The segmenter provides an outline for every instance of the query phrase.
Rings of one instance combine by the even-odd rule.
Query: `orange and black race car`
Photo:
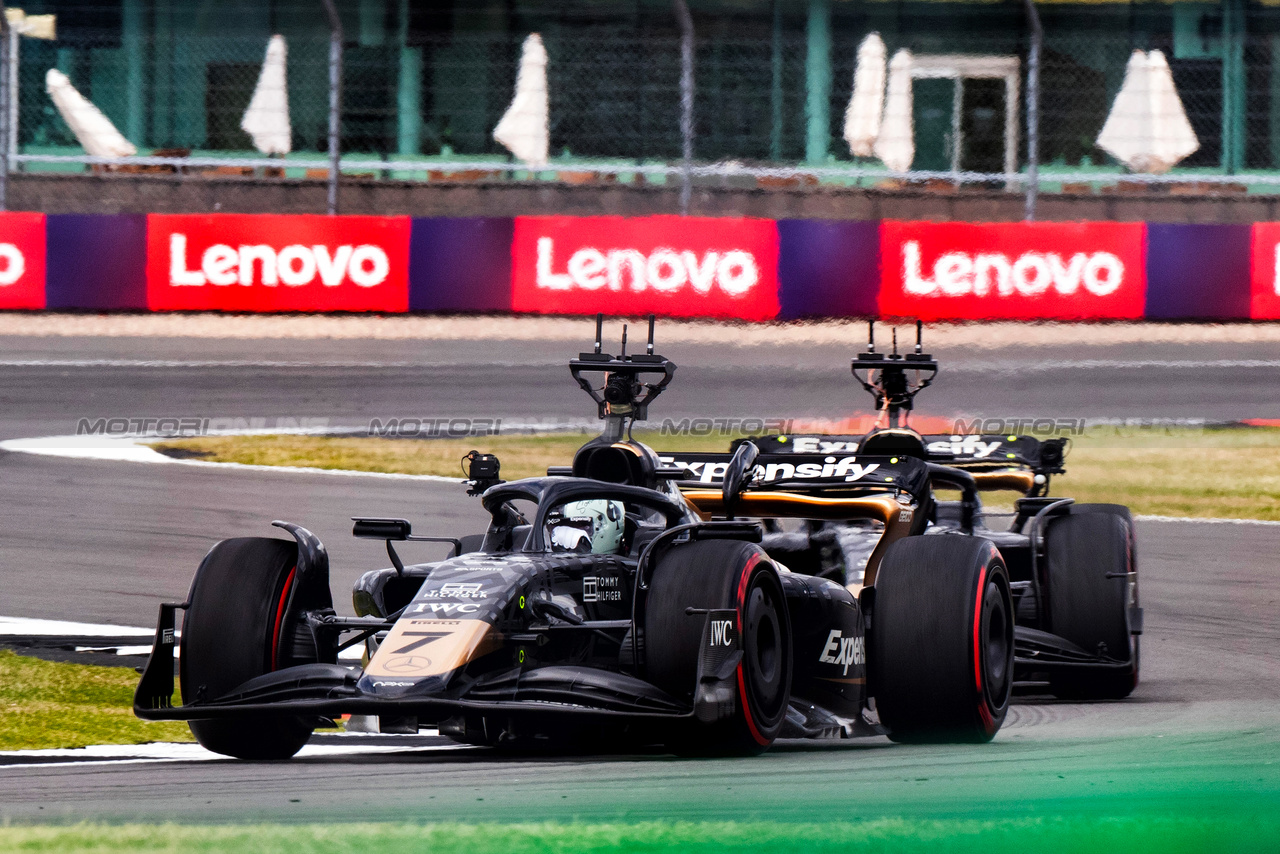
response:
[[[1139,604],[1134,525],[1129,508],[1113,504],[1076,504],[1073,499],[1048,496],[1052,476],[1063,473],[1069,440],[1012,434],[960,434],[922,435],[906,423],[917,393],[930,385],[939,370],[937,360],[922,352],[920,323],[914,353],[897,353],[876,353],[873,326],[867,351],[852,359],[853,375],[875,399],[880,423],[865,435],[772,435],[749,440],[769,462],[757,473],[765,483],[782,476],[799,477],[807,461],[819,456],[826,466],[870,459],[917,460],[927,467],[932,492],[919,498],[928,520],[921,532],[929,536],[958,534],[981,539],[996,546],[1008,571],[1015,604],[1015,680],[1031,692],[1045,688],[1060,697],[1075,699],[1118,699],[1129,695],[1138,683],[1143,612]],[[816,516],[786,530],[766,520],[763,547],[794,570],[836,580],[851,587],[874,585],[872,558],[881,542],[881,531],[875,523],[836,521]],[[681,483],[690,496],[720,481],[716,463],[696,454],[664,455],[668,463],[687,466],[695,482]],[[1019,492],[1012,514],[985,512],[979,495],[990,490]]]
[[[417,538],[403,519],[356,519],[355,535],[385,540],[393,566],[368,572],[354,586],[355,617],[338,616],[333,609],[324,546],[295,524],[279,523],[294,539],[250,538],[220,541],[200,564],[186,602],[162,605],[152,657],[135,694],[135,712],[143,718],[187,720],[201,745],[241,758],[286,758],[297,752],[316,727],[345,713],[379,716],[382,731],[414,732],[428,726],[460,742],[517,747],[576,745],[614,751],[629,745],[662,744],[680,753],[757,753],[781,737],[826,739],[882,733],[897,741],[985,742],[995,736],[1006,715],[1013,680],[1014,598],[1006,563],[992,540],[958,532],[927,536],[938,468],[908,455],[769,455],[747,442],[731,453],[664,464],[653,451],[630,438],[630,427],[674,376],[675,364],[653,353],[652,318],[647,353],[615,357],[602,352],[599,320],[595,350],[569,362],[572,375],[597,403],[606,430],[576,453],[572,466],[530,479],[502,483],[493,457],[471,455],[471,482],[492,520],[483,536],[450,541],[454,555],[440,561],[405,566],[392,544]],[[838,577],[769,529],[801,523],[818,519],[875,532],[856,581]],[[180,664],[183,706],[172,706],[176,612],[184,611]],[[362,667],[339,664],[338,650],[362,643],[368,654]],[[708,466],[716,485],[701,482]]]

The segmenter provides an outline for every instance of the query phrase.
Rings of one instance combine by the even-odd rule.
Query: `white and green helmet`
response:
[[[549,513],[547,524],[547,543],[552,550],[599,554],[617,554],[621,549],[625,526],[625,507],[622,502],[603,499],[589,499],[567,503]]]

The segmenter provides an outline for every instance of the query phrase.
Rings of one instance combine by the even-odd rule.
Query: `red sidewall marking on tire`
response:
[[[975,682],[977,690],[979,703],[979,713],[985,729],[989,732],[994,722],[986,700],[982,671],[981,622],[985,590],[986,566],[980,572],[976,593],[974,617],[973,652]]]
[[[271,668],[274,672],[278,667],[278,654],[280,639],[280,633],[285,609],[289,594],[297,569],[296,565],[291,570],[285,582],[277,608],[272,637]]]
[[[744,673],[746,651],[745,646],[744,627],[745,595],[752,572],[763,556],[757,552],[749,560],[742,573],[737,594],[738,607],[737,612],[738,634],[744,658],[738,665],[737,674],[741,704],[748,729],[754,739],[762,746],[768,746],[770,742],[760,732],[754,721],[749,705]]]

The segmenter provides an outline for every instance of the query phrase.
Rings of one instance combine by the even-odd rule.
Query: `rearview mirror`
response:
[[[723,478],[722,493],[723,506],[727,516],[732,519],[732,506],[750,482],[759,453],[758,447],[750,441],[744,441],[739,445],[727,467]]]
[[[409,539],[412,534],[411,522],[403,519],[377,518],[359,518],[354,518],[353,536],[359,538],[395,541],[404,541]]]

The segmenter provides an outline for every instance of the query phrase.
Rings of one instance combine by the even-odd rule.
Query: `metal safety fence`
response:
[[[777,188],[844,186],[1001,189],[1016,192],[1124,192],[1135,187],[1181,193],[1273,192],[1280,183],[1280,17],[1241,3],[1091,4],[837,3],[826,0],[744,0],[727,13],[708,3],[591,4],[592,14],[571,14],[576,4],[515,3],[500,26],[430,13],[405,0],[234,2],[193,7],[170,0],[123,0],[119,3],[29,2],[24,15],[57,14],[55,38],[33,37],[12,17],[3,38],[0,178],[16,170],[155,172],[338,180],[339,175],[423,181],[527,180],[642,183]],[[891,90],[881,119],[906,121],[911,150],[896,170],[880,157],[854,157],[843,135],[861,44],[871,31],[882,37],[886,60],[909,51],[910,101],[894,105]],[[526,35],[541,33],[548,95],[546,163],[521,163],[494,139],[494,129],[511,105]],[[277,32],[287,39],[288,154],[263,155],[240,125],[260,80],[268,38]],[[56,69],[108,118],[138,154],[120,157],[89,154],[48,93],[49,69]],[[1151,65],[1137,79],[1135,50]],[[1129,157],[1145,145],[1155,154]]]

